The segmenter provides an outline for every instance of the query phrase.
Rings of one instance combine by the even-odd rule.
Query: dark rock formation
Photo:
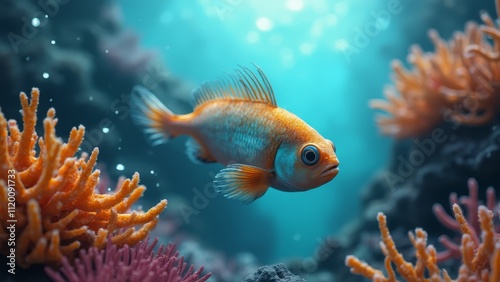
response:
[[[274,265],[264,266],[259,268],[257,272],[247,277],[243,282],[305,282],[305,280],[293,274],[288,270],[284,264],[276,264]]]

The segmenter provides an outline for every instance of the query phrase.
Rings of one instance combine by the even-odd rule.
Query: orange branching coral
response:
[[[413,70],[405,70],[400,61],[393,62],[394,76],[394,87],[388,87],[385,92],[386,100],[373,99],[370,103],[372,108],[383,110],[387,112],[390,116],[378,116],[377,121],[382,133],[399,138],[412,137],[417,137],[430,132],[443,121],[469,125],[480,125],[491,121],[500,109],[499,83],[500,79],[500,30],[498,25],[486,12],[481,15],[484,24],[480,25],[472,22],[467,24],[465,32],[457,32],[449,43],[442,40],[434,29],[429,32],[430,37],[434,44],[436,49],[434,53],[425,53],[417,46],[412,47],[408,60],[413,66]],[[500,15],[500,0],[496,0],[497,14]]]
[[[98,148],[94,149],[90,156],[82,152],[81,158],[74,157],[84,137],[84,126],[72,129],[67,143],[63,143],[55,134],[56,119],[54,109],[49,110],[43,122],[44,130],[44,137],[39,139],[35,131],[36,113],[39,97],[39,90],[33,87],[31,103],[25,93],[20,94],[23,119],[23,132],[18,127],[15,120],[7,121],[0,111],[0,253],[5,254],[15,251],[16,263],[24,267],[39,263],[56,265],[61,262],[63,256],[72,257],[77,249],[94,246],[101,249],[109,238],[118,245],[126,244],[134,245],[147,236],[157,223],[157,216],[166,208],[167,202],[163,200],[146,212],[129,212],[130,208],[141,196],[146,187],[138,184],[140,176],[136,173],[132,178],[120,182],[113,194],[97,194],[94,189],[99,180],[99,170],[93,170],[97,160]],[[138,230],[134,229],[136,225],[142,225]],[[40,151],[34,149],[37,143]]]
[[[379,270],[375,269],[353,256],[347,256],[346,264],[354,274],[358,274],[377,282],[393,282],[397,281],[395,272],[392,266],[394,263],[397,272],[405,281],[414,282],[432,281],[439,282],[444,281],[448,282],[455,281],[485,281],[496,282],[500,281],[500,244],[496,238],[493,223],[493,212],[484,206],[478,207],[478,215],[482,232],[482,241],[478,245],[473,239],[467,223],[459,206],[455,204],[453,208],[456,220],[460,224],[462,231],[461,249],[462,253],[462,263],[456,280],[451,279],[446,270],[440,271],[437,265],[436,250],[433,245],[427,245],[427,233],[418,227],[414,233],[409,232],[409,237],[416,250],[416,263],[414,264],[406,261],[397,249],[388,229],[385,215],[381,213],[377,214],[382,239],[381,248],[386,257],[385,262],[387,277]]]

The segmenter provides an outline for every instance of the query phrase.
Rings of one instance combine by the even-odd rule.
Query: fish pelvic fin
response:
[[[190,160],[194,162],[195,163],[210,163],[217,162],[215,159],[205,147],[196,140],[193,138],[189,138],[186,142],[186,152]]]
[[[153,146],[164,143],[176,136],[172,131],[170,126],[175,115],[161,102],[158,99],[155,95],[146,88],[142,86],[135,86],[132,91],[131,104],[131,116],[135,124],[142,128],[144,132]]]
[[[273,89],[269,81],[264,73],[258,66],[254,65],[256,68],[256,72],[241,66],[232,73],[227,74],[217,81],[205,82],[194,93],[196,107],[201,106],[207,103],[218,100],[240,100],[265,103],[277,108],[277,104]]]
[[[271,172],[254,166],[241,164],[230,164],[216,175],[214,182],[214,187],[216,191],[223,194],[226,198],[238,200],[244,203],[248,204],[259,198],[267,192],[270,182],[273,176]]]

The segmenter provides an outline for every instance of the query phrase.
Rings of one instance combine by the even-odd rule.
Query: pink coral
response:
[[[75,261],[74,267],[65,257],[63,260],[62,266],[59,272],[58,272],[46,266],[46,273],[56,282],[62,282],[66,281],[73,282],[85,281],[104,282],[112,281],[117,282],[123,281],[132,282],[136,281],[145,282],[205,282],[210,277],[210,273],[200,278],[203,268],[201,266],[196,272],[192,265],[186,270],[186,264],[183,257],[179,257],[179,253],[175,249],[175,245],[171,244],[167,246],[161,245],[155,256],[153,250],[158,241],[156,238],[150,245],[147,239],[132,248],[127,245],[119,247],[108,240],[108,243],[105,250],[99,250],[94,247],[87,250],[81,250],[79,256]]]
[[[481,231],[481,227],[478,218],[478,208],[480,204],[478,197],[478,191],[479,189],[477,181],[473,178],[468,179],[469,196],[463,196],[458,199],[456,192],[449,195],[450,206],[452,206],[459,203],[465,207],[467,216],[466,223],[471,232],[471,236],[475,244],[479,244],[479,240],[478,235]],[[447,250],[437,253],[437,258],[438,262],[442,262],[452,258],[458,259],[462,258],[459,241],[455,242],[446,235],[442,235],[439,239],[440,242]],[[433,211],[437,219],[446,227],[459,233],[461,232],[461,226],[454,218],[446,213],[442,205],[436,203],[433,207]],[[492,187],[488,187],[486,195],[486,207],[493,212],[497,216],[499,210],[495,209],[496,203],[496,198],[495,191]],[[496,227],[498,233],[499,227]]]

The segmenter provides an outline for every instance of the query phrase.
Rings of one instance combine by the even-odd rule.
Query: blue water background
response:
[[[263,197],[246,208],[270,218],[277,230],[277,244],[264,259],[269,262],[278,262],[291,257],[309,257],[319,245],[318,241],[329,235],[334,235],[351,220],[359,215],[359,196],[362,189],[370,180],[376,170],[387,163],[391,140],[380,136],[373,119],[374,114],[367,104],[368,99],[382,96],[382,88],[389,80],[391,58],[406,52],[408,43],[401,40],[401,31],[391,24],[394,19],[405,15],[405,5],[411,5],[406,1],[400,1],[402,13],[392,15],[390,20],[378,17],[378,12],[387,8],[387,1],[336,1],[316,0],[312,1],[218,0],[213,1],[155,0],[140,2],[129,0],[122,0],[124,18],[127,26],[139,32],[143,44],[160,52],[170,71],[177,76],[197,85],[204,81],[215,79],[223,73],[233,70],[238,64],[249,66],[254,63],[260,66],[266,73],[273,86],[279,106],[296,114],[336,144],[341,166],[340,174],[331,182],[317,189],[301,193],[286,193],[272,189]],[[359,31],[373,23],[377,24],[378,31],[353,53],[347,51],[359,35]],[[240,228],[246,224],[242,218],[241,226],[231,226],[228,228]],[[267,230],[252,230],[264,234]]]

